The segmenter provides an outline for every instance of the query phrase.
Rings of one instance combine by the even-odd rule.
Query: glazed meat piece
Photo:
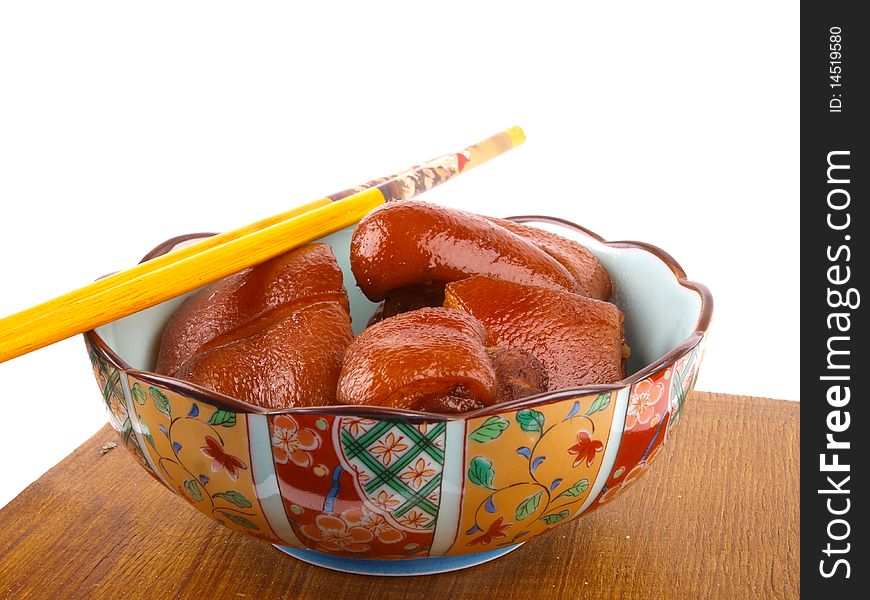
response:
[[[210,341],[239,327],[278,307],[300,305],[318,300],[333,300],[347,308],[348,302],[341,271],[328,244],[317,243],[301,247],[212,284],[186,300],[171,318],[163,334],[156,369],[159,373],[174,375],[184,363]]]
[[[501,403],[522,398],[547,391],[547,373],[540,361],[528,352],[517,348],[489,347],[487,353],[493,365],[496,375],[498,389],[496,402]]]
[[[180,378],[238,399],[269,409],[332,404],[344,354],[353,337],[347,296],[343,286],[342,274],[328,244],[313,244],[302,247],[212,284],[188,299],[171,318],[164,332],[159,353],[157,371]]]
[[[445,294],[445,306],[466,311],[485,325],[497,345],[525,350],[535,356],[546,368],[549,390],[586,385],[612,383],[623,379],[625,350],[622,313],[612,304],[571,293],[514,283],[479,276],[447,284]]]
[[[571,273],[558,261],[533,242],[494,224],[481,216],[417,201],[384,204],[361,220],[353,236],[351,246],[351,268],[362,291],[371,300],[380,301],[392,290],[408,286],[453,281],[479,274],[515,282],[568,291],[578,291],[578,285]]]
[[[333,300],[278,308],[209,343],[207,348],[198,352],[181,366],[175,376],[235,398],[270,409],[334,404],[336,388],[344,354],[353,338],[349,315],[345,307]]]
[[[341,404],[365,404],[434,412],[463,412],[492,404],[496,401],[498,388],[495,371],[486,350],[488,335],[483,326],[468,313],[444,308],[424,308],[389,318],[363,331],[348,348],[338,383],[337,401]]]
[[[444,295],[444,283],[435,283],[427,285],[413,285],[389,291],[383,302],[369,321],[369,326],[398,314],[426,307],[439,307],[443,305]]]
[[[590,251],[580,244],[572,240],[544,230],[505,219],[486,217],[490,221],[533,242],[563,265],[573,275],[578,287],[577,292],[583,295],[602,300],[608,300],[612,292],[612,284],[609,274],[601,263]]]

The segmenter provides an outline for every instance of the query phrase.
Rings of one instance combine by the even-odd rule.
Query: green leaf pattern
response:
[[[499,416],[493,416],[488,419],[479,427],[469,435],[470,439],[479,443],[486,443],[499,437],[509,426],[509,422],[505,419]]]
[[[135,402],[140,405],[144,405],[146,401],[147,397],[140,384],[137,381],[133,386],[131,392],[132,392],[132,396]]]
[[[551,525],[559,522],[563,520],[569,516],[570,513],[567,509],[560,512],[542,516],[541,520]]]
[[[586,491],[589,486],[589,482],[587,478],[583,478],[576,483],[565,491],[561,493],[558,497],[577,497],[581,495]]]
[[[537,410],[529,409],[519,411],[516,415],[516,419],[523,431],[532,432],[543,432],[543,430],[545,419],[543,414]]]
[[[203,496],[199,484],[196,480],[191,478],[192,479],[188,479],[184,482],[184,486],[192,498],[196,501],[203,501]]]
[[[230,491],[217,493],[212,496],[214,498],[221,498],[241,508],[248,508],[252,507],[252,504],[244,495],[237,491],[229,490]]]
[[[515,512],[515,518],[519,521],[529,517],[529,516],[535,512],[540,504],[544,492],[540,491],[527,498],[519,504]]]
[[[529,520],[536,515],[535,520],[552,527],[570,518],[586,497],[591,485],[589,477],[584,477],[566,489],[561,485],[561,479],[554,480],[548,489],[545,483],[537,481],[535,467],[539,466],[549,453],[556,451],[550,442],[543,442],[554,427],[560,427],[558,436],[571,435],[564,431],[565,424],[572,418],[586,419],[611,407],[613,398],[612,391],[594,395],[583,416],[576,416],[582,400],[570,399],[574,404],[568,418],[555,422],[548,427],[544,412],[530,408],[518,410],[512,419],[499,415],[489,417],[468,434],[468,441],[485,445],[502,436],[515,420],[521,431],[537,434],[536,438],[520,441],[514,452],[528,460],[530,483],[534,482],[542,486],[516,504],[512,527],[524,520]],[[521,478],[515,483],[509,483],[517,478],[509,473],[503,487],[496,486],[494,482],[495,471],[491,460],[485,456],[477,455],[470,460],[467,475],[468,481],[475,485],[498,493],[515,485],[525,484]],[[481,505],[481,509],[486,506],[486,511],[492,512],[491,505]],[[558,500],[557,508],[547,509]],[[564,491],[555,496],[557,487]],[[494,496],[490,495],[486,501],[491,503]],[[485,531],[484,527],[476,523],[477,527]]]
[[[472,459],[468,471],[468,477],[471,482],[481,487],[489,489],[493,489],[494,471],[491,460],[478,456]]]
[[[605,392],[599,394],[589,407],[585,414],[587,417],[595,413],[605,409],[609,406],[611,399],[611,392]]]
[[[236,413],[222,409],[217,409],[210,418],[208,422],[209,425],[216,426],[233,427],[236,423]]]
[[[149,386],[149,394],[158,410],[171,419],[171,408],[169,399],[157,388],[153,386]]]
[[[259,528],[249,520],[241,516],[226,512],[221,511],[220,514],[236,524],[251,530],[258,530]]]

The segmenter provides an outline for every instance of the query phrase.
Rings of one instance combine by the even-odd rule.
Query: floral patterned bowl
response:
[[[358,573],[421,574],[463,568],[494,558],[611,500],[646,470],[679,420],[685,399],[695,382],[713,301],[705,286],[687,281],[681,267],[667,253],[641,242],[611,242],[566,221],[544,217],[516,217],[583,243],[601,259],[614,280],[614,302],[625,312],[627,337],[632,350],[628,378],[615,384],[559,390],[461,415],[444,416],[376,407],[340,406],[269,411],[176,379],[151,372],[164,325],[184,296],[85,333],[85,341],[110,421],[135,459],[155,478],[206,515],[235,530],[270,542],[297,558],[331,568]],[[352,227],[326,237],[344,271],[357,331],[376,308],[360,293],[349,272],[349,245]],[[172,239],[148,254],[148,259],[207,233]]]

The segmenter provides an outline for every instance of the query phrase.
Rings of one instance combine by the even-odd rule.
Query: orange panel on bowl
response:
[[[255,489],[246,416],[184,396],[130,374],[129,384],[147,448],[164,482],[201,512],[232,529],[275,543],[292,543],[294,540],[283,540],[271,528],[264,514]]]
[[[455,541],[448,553],[456,555],[493,549],[523,542],[578,515],[589,495],[601,468],[610,433],[617,391],[558,400],[546,405],[469,420],[466,427],[465,480],[461,514]]]

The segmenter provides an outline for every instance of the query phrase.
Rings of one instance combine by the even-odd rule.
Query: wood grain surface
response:
[[[149,477],[120,446],[101,455],[100,447],[117,439],[107,426],[0,511],[0,598],[230,598],[528,598],[797,598],[799,593],[799,405],[793,402],[697,392],[689,401],[681,424],[648,473],[634,486],[602,509],[534,540],[505,557],[471,569],[434,576],[393,578],[357,576],[334,572],[298,562],[263,543],[228,530],[205,517]]]

